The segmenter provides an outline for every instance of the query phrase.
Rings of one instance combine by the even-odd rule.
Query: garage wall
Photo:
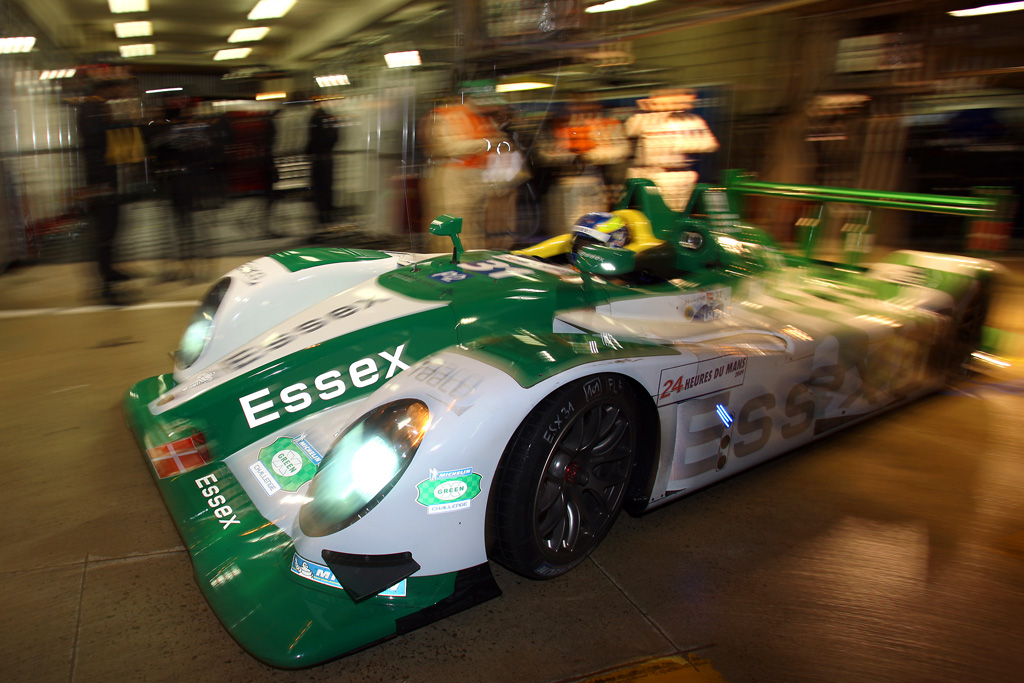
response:
[[[784,103],[793,81],[797,24],[783,13],[665,32],[634,41],[637,62],[646,66],[668,67],[670,71],[664,77],[680,85],[728,84],[734,86],[736,114],[740,115],[776,109]]]

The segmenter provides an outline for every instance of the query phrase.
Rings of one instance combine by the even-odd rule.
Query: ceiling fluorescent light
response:
[[[251,53],[252,49],[247,47],[243,48],[239,48],[225,49],[217,51],[213,58],[216,61],[236,59],[241,59],[246,57]]]
[[[145,12],[149,11],[149,4],[148,0],[108,0],[108,4],[109,8],[112,13],[122,13]]]
[[[540,89],[553,87],[553,84],[541,82],[521,82],[517,83],[511,83],[497,84],[495,87],[496,92],[502,93]]]
[[[26,53],[31,51],[35,43],[36,38],[32,36],[27,36],[23,37],[14,37],[0,38],[0,54],[7,54]]]
[[[250,12],[247,17],[251,21],[283,17],[294,5],[296,0],[260,0],[254,8]]]
[[[649,3],[656,0],[608,0],[610,1],[588,7],[585,10],[586,13],[598,13],[623,10]]]
[[[255,97],[256,101],[261,101],[275,99],[285,99],[288,93],[281,91],[276,92],[268,92],[258,93]]]
[[[1024,10],[1024,2],[1012,2],[982,6],[969,9],[951,11],[947,13],[956,17],[966,17]]]
[[[388,68],[399,68],[404,67],[417,66],[421,64],[420,56],[417,50],[391,53],[386,54],[385,58]]]
[[[346,74],[336,74],[332,75],[320,76],[315,79],[319,87],[323,88],[346,85],[350,85],[350,80]]]
[[[155,46],[151,43],[143,43],[145,44],[124,45],[119,47],[121,56],[125,58],[148,56],[155,55]]]
[[[183,87],[166,87],[168,88],[163,88],[148,90],[145,91],[145,94],[152,94],[170,92],[183,91]]]
[[[39,80],[46,80],[70,78],[74,76],[77,70],[73,69],[61,69],[59,70],[46,70],[41,72]]]
[[[266,36],[270,29],[269,27],[253,27],[249,28],[237,29],[232,32],[228,39],[228,43],[251,42],[262,40]]]
[[[118,38],[124,38],[148,36],[152,35],[152,23],[149,21],[137,21],[133,22],[120,22],[114,24],[115,33]]]

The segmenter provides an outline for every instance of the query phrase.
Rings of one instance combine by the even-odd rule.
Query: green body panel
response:
[[[299,250],[291,250],[274,253],[270,256],[292,272],[329,264],[375,260],[389,258],[388,254],[375,250],[338,248],[310,247]]]
[[[339,589],[317,584],[296,576],[290,569],[294,553],[290,537],[263,518],[225,465],[214,462],[183,474],[155,480],[192,558],[197,583],[224,625],[240,644],[267,664],[283,668],[298,668],[317,664],[395,635],[397,621],[438,603],[453,593],[455,574],[408,578],[406,597],[373,597],[357,604]],[[175,438],[161,421],[154,419],[146,406],[168,385],[167,375],[147,379],[130,388],[123,405],[130,425],[144,445],[164,443]]]

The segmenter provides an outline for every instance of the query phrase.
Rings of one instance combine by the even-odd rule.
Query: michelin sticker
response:
[[[302,557],[295,552],[291,566],[291,571],[301,577],[325,585],[344,590],[329,567],[320,564]],[[407,597],[407,580],[403,580],[391,587],[377,594],[382,597]]]
[[[282,490],[294,492],[313,477],[323,457],[308,441],[300,437],[296,438],[280,437],[269,446],[259,450],[259,459],[248,468],[269,497]]]
[[[439,514],[469,508],[473,498],[480,494],[482,476],[473,472],[471,467],[456,470],[444,471],[430,470],[428,479],[422,481],[417,485],[418,493],[416,501],[427,508],[428,514]]]

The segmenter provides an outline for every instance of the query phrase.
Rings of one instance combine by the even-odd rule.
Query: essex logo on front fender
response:
[[[406,345],[402,343],[393,352],[383,351],[376,354],[381,360],[388,362],[386,372],[375,357],[370,356],[351,363],[344,375],[340,369],[331,369],[314,377],[312,388],[303,381],[289,385],[279,392],[277,399],[285,412],[294,413],[310,407],[315,400],[330,401],[340,398],[347,391],[346,376],[350,385],[357,388],[366,388],[379,382],[382,377],[386,380],[392,378],[396,373],[409,367],[400,357]],[[264,388],[237,399],[250,429],[280,419],[279,404],[273,399],[269,388]]]
[[[206,501],[208,506],[213,509],[213,513],[225,530],[232,524],[240,524],[237,515],[217,485],[218,479],[213,473],[194,480]]]

